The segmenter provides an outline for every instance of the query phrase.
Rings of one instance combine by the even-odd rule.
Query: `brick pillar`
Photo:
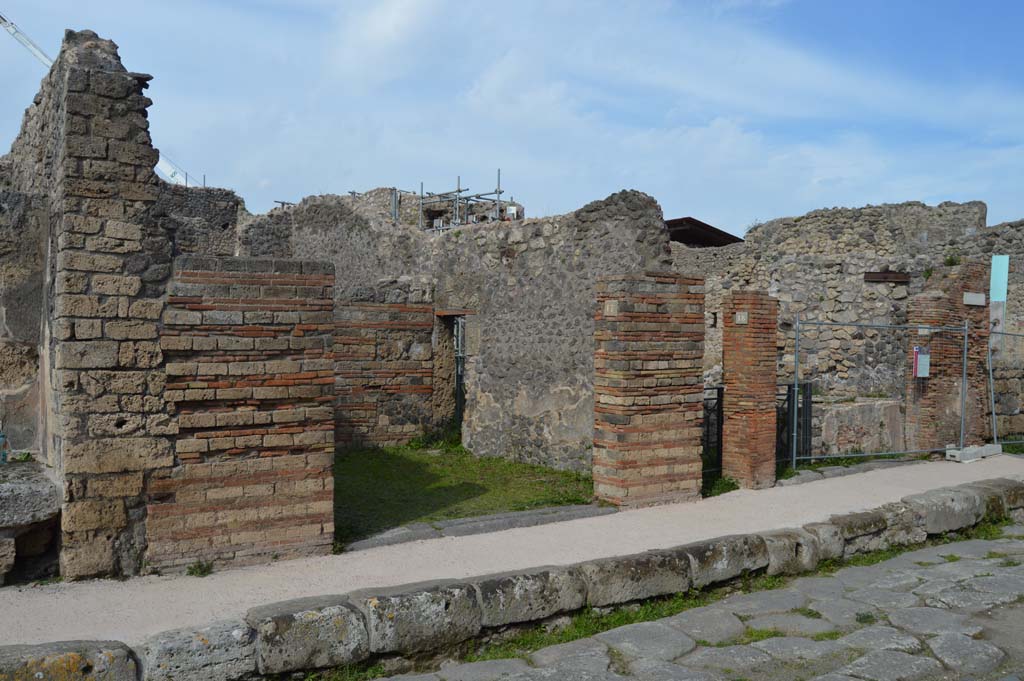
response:
[[[723,375],[724,380],[723,475],[734,478],[744,487],[757,489],[773,486],[775,481],[777,334],[778,301],[759,291],[736,291],[726,296],[723,302]]]
[[[987,377],[987,352],[989,313],[985,292],[988,288],[989,268],[988,263],[970,262],[953,268],[937,271],[928,281],[923,292],[913,297],[908,304],[908,325],[961,327],[966,319],[969,325],[968,342],[967,401],[965,445],[982,444],[991,434]],[[959,330],[910,335],[908,339],[906,427],[907,447],[912,450],[942,449],[950,444],[959,446],[962,403],[961,385],[963,381],[963,333]],[[913,377],[913,350],[915,346],[930,354],[929,378]]]
[[[597,305],[595,332],[595,427],[593,465],[595,493],[599,498],[626,507],[698,499],[701,483],[701,427],[703,415],[703,279],[661,272],[603,277],[596,283]]]

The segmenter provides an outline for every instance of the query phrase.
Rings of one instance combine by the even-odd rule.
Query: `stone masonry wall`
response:
[[[167,362],[166,400],[174,405],[176,441],[174,466],[154,474],[149,484],[147,563],[152,569],[181,568],[198,560],[241,563],[329,552],[333,538],[333,476],[334,420],[333,397],[333,265],[308,261],[183,256],[176,259],[161,339]]]
[[[657,202],[638,192],[626,190],[567,215],[514,222],[471,225],[434,235],[392,222],[386,214],[364,210],[352,197],[310,197],[296,205],[256,217],[243,228],[241,251],[253,255],[279,253],[296,257],[330,259],[342,273],[335,291],[339,321],[351,302],[369,300],[382,278],[425,277],[433,281],[436,310],[472,310],[467,318],[466,409],[463,427],[464,444],[477,454],[582,470],[589,469],[593,435],[593,286],[598,276],[611,272],[651,269],[667,265],[668,237]]]
[[[375,288],[367,289],[360,299],[340,304],[336,311],[334,346],[336,389],[336,442],[341,447],[401,444],[431,428],[434,423],[433,404],[433,356],[432,337],[435,323],[431,282],[422,278],[383,279]]]
[[[68,578],[138,572],[145,549],[145,484],[154,470],[172,464],[171,426],[163,398],[165,377],[157,338],[170,256],[170,242],[163,230],[152,222],[148,213],[159,192],[153,169],[158,156],[149,139],[146,109],[152,102],[141,94],[150,77],[126,72],[119,62],[115,45],[88,32],[67,32],[61,54],[44,83],[41,111],[28,115],[55,140],[48,194],[51,201],[49,312],[43,338],[43,367],[47,421],[44,445],[48,459],[64,475],[64,504],[62,512],[61,574]]]
[[[775,334],[777,326],[778,302],[763,291],[732,291],[723,300],[723,375],[725,388],[723,415],[723,474],[735,479],[744,487],[757,489],[772,486],[775,481],[776,428],[776,357]]]
[[[703,411],[703,281],[667,272],[649,272],[642,274],[600,277],[596,283],[597,312],[595,318],[595,424],[593,466],[594,490],[598,498],[620,506],[636,506],[696,499],[701,495],[701,442]]]
[[[719,248],[692,249],[673,243],[674,264],[677,271],[701,273],[706,279],[707,297],[706,318],[710,327],[721,312],[723,295],[735,288],[763,289],[779,300],[779,380],[786,383],[792,376],[793,319],[798,312],[803,320],[849,323],[906,324],[908,298],[924,289],[928,274],[942,268],[946,258],[966,257],[969,244],[998,228],[985,228],[986,206],[980,202],[958,204],[949,202],[933,207],[916,202],[902,204],[817,210],[800,217],[779,219],[750,228],[745,243]],[[802,341],[801,375],[815,378],[819,389],[840,397],[870,394],[900,395],[903,387],[906,342],[891,332],[860,333],[854,328],[841,326],[822,329],[808,346]],[[705,366],[708,383],[716,382],[721,360],[720,331],[709,329]],[[910,285],[864,282],[864,272],[888,270],[909,273]]]
[[[906,437],[908,447],[913,450],[944,449],[949,443],[959,447],[963,389],[967,389],[965,445],[982,444],[990,434],[987,359],[989,320],[988,305],[970,306],[964,304],[964,292],[982,294],[986,299],[989,280],[989,264],[984,262],[969,262],[931,278],[926,291],[914,296],[909,307],[910,325],[960,327],[965,320],[969,323],[967,366],[967,387],[963,386],[963,333],[958,331],[941,331],[915,337],[912,343],[931,353],[930,377],[914,378],[912,374],[912,360],[908,358],[906,413]]]

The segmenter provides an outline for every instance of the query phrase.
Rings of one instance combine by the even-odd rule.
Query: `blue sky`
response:
[[[357,2],[242,0],[5,0],[1,9],[53,57],[65,28],[90,28],[117,42],[127,69],[151,73],[152,131],[156,147],[191,173],[241,193],[252,211],[267,211],[275,200],[388,186],[445,191],[460,177],[474,191],[493,189],[495,168],[502,167],[503,184],[534,216],[566,212],[625,187],[640,189],[660,200],[667,218],[690,214],[740,235],[753,222],[825,207],[919,200],[931,203],[980,199],[989,204],[989,224],[1024,217],[1024,72],[1017,33],[1024,22],[1024,3],[873,0],[544,1],[386,0]],[[12,142],[42,76],[42,66],[7,35],[0,35],[0,140]]]

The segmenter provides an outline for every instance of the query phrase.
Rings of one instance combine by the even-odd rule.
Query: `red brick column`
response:
[[[597,305],[595,332],[595,430],[593,466],[595,493],[601,499],[623,506],[638,506],[699,498],[701,482],[701,426],[703,415],[703,279],[661,272],[604,277],[596,283]]]
[[[759,489],[772,486],[775,481],[777,334],[778,301],[759,291],[738,291],[727,295],[723,303],[723,376],[724,380],[723,475],[734,478],[742,487]]]
[[[965,295],[987,303],[986,293],[989,279],[989,265],[981,262],[970,262],[953,268],[937,271],[928,281],[923,292],[913,297],[908,304],[908,325],[961,327],[966,319],[969,325],[968,342],[967,402],[965,445],[982,444],[991,432],[987,380],[987,348],[989,324],[988,305],[966,305]],[[942,449],[949,443],[959,447],[962,404],[961,387],[963,375],[963,333],[959,330],[917,334],[912,332],[908,340],[906,430],[908,450]],[[930,354],[930,375],[926,378],[914,378],[913,373],[913,349],[916,345]]]

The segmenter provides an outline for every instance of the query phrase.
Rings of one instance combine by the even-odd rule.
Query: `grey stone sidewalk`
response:
[[[783,589],[734,595],[713,604],[658,621],[629,625],[597,636],[536,651],[529,658],[449,665],[434,673],[392,677],[394,681],[606,681],[617,679],[644,681],[816,681],[1015,680],[1024,670],[1024,526],[1007,527],[1004,539],[963,541],[914,551],[873,566],[843,568],[829,576],[796,578]]]

